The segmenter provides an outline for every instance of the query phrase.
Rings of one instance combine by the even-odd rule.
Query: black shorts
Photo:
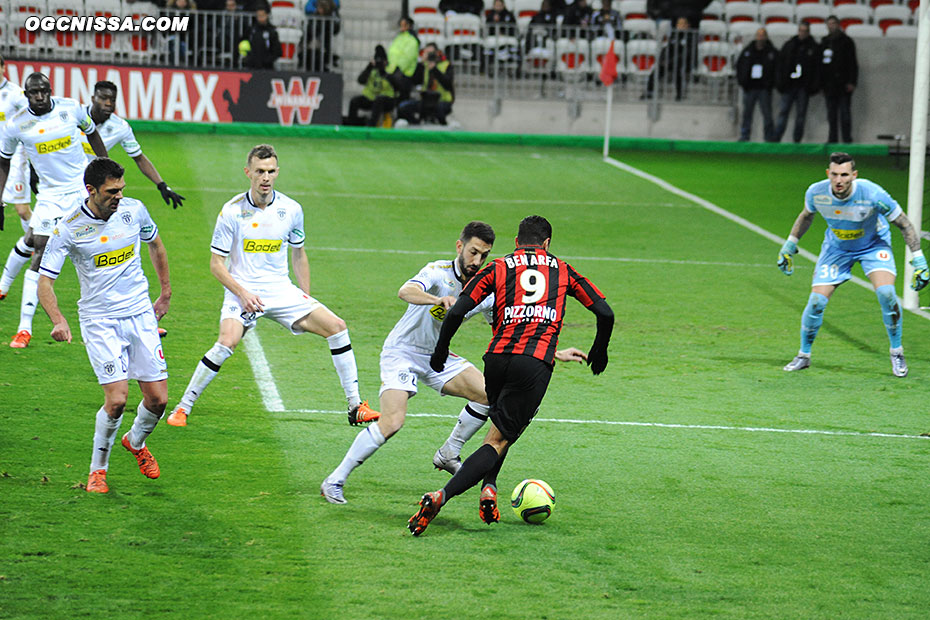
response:
[[[511,443],[516,441],[536,414],[546,392],[552,373],[552,366],[531,356],[518,354],[504,354],[486,353],[483,358],[485,363],[484,373],[486,393],[490,404],[489,416],[504,437]]]

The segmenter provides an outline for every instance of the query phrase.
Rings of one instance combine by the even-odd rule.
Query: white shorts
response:
[[[417,393],[417,378],[441,394],[442,387],[449,381],[473,365],[465,359],[454,354],[450,353],[442,372],[437,373],[429,365],[431,354],[425,353],[415,349],[402,349],[394,347],[389,349],[382,349],[380,360],[381,388],[379,395],[390,389],[406,391],[412,395]]]
[[[107,318],[87,318],[80,321],[81,331],[91,365],[101,385],[130,379],[148,382],[164,380],[168,377],[166,363],[157,329],[157,322],[153,309],[131,317]]]
[[[312,312],[325,306],[293,284],[289,282],[287,284],[275,285],[273,289],[262,290],[247,286],[245,288],[260,297],[264,305],[264,311],[256,313],[248,313],[243,311],[239,298],[228,290],[224,288],[224,300],[220,320],[234,319],[242,323],[246,329],[253,327],[258,319],[263,317],[271,319],[279,323],[294,334],[299,334],[305,331],[295,326],[298,321]]]
[[[78,197],[86,198],[88,194],[85,188],[66,193],[54,193],[46,192],[38,194],[30,223],[33,233],[40,236],[51,236],[53,231],[61,217],[65,214],[63,209],[74,205]]]
[[[31,194],[29,182],[29,164],[22,144],[18,144],[10,161],[10,167],[5,187],[3,188],[2,199],[4,203],[12,205],[19,204],[30,204]]]

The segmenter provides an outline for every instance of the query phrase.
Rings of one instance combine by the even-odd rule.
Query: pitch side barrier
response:
[[[288,127],[259,123],[190,123],[136,120],[132,123],[135,130],[144,132],[231,135],[250,135],[332,139],[459,144],[493,144],[550,147],[567,147],[601,150],[604,137],[596,136],[543,135],[473,132],[428,131],[395,129],[389,130],[331,125],[292,126]],[[840,149],[858,156],[889,156],[889,145],[859,144],[842,144],[749,143],[741,142],[676,140],[651,138],[612,137],[609,148],[619,150],[677,152],[686,153],[756,154],[771,155],[827,155],[836,150]]]

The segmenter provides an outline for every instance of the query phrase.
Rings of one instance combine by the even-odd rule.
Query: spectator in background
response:
[[[851,96],[856,87],[858,78],[858,68],[855,45],[851,38],[844,33],[836,16],[830,16],[827,20],[828,34],[821,41],[822,59],[821,76],[827,111],[829,134],[828,142],[837,143],[841,133],[842,141],[847,143],[852,142],[851,121]]]
[[[769,39],[765,28],[758,28],[755,37],[742,51],[737,62],[737,80],[743,91],[743,116],[739,140],[748,142],[751,132],[754,107],[758,103],[763,116],[764,138],[768,142],[775,140],[771,103],[772,88],[774,87],[777,51]]]
[[[333,37],[339,33],[341,26],[337,3],[333,0],[311,0],[315,5],[315,14],[306,23],[306,50],[308,55],[307,64],[308,70],[318,72],[332,71],[338,60],[338,56],[334,55],[332,43]]]
[[[551,0],[542,0],[539,12],[533,16],[528,26],[526,34],[526,49],[532,56],[547,57],[549,53],[546,47],[548,42],[556,37],[558,15],[554,9]]]
[[[670,34],[667,42],[660,54],[656,68],[649,76],[646,91],[641,98],[647,99],[652,97],[654,91],[656,72],[660,81],[666,79],[669,74],[674,76],[676,96],[676,100],[682,100],[685,83],[689,82],[696,63],[697,35],[686,16],[679,16],[676,21],[675,28]]]
[[[441,0],[439,4],[439,10],[443,13],[449,12],[460,13],[469,13],[481,16],[484,8],[483,0]]]
[[[819,67],[822,56],[818,45],[810,34],[810,24],[806,21],[801,21],[798,26],[798,34],[787,41],[778,54],[776,73],[776,88],[781,94],[780,107],[775,127],[775,141],[780,141],[786,130],[791,106],[795,105],[795,122],[793,136],[794,142],[798,143],[802,141],[809,96],[816,93],[819,88]]]
[[[575,0],[572,4],[567,7],[563,23],[564,26],[573,26],[586,28],[592,24],[593,10],[587,0]]]
[[[357,80],[364,88],[361,94],[354,97],[350,100],[349,113],[343,124],[350,125],[364,125],[363,120],[359,114],[359,110],[371,110],[367,125],[371,127],[377,126],[384,113],[392,111],[395,104],[395,91],[391,82],[391,76],[387,71],[387,54],[383,46],[379,45],[375,49],[374,57],[359,75]]]
[[[451,112],[454,99],[454,77],[452,65],[439,49],[435,43],[429,43],[423,49],[424,62],[419,61],[412,77],[413,84],[419,89],[420,99],[408,99],[398,104],[398,117],[412,124],[435,122],[441,125],[446,125],[448,116]]]
[[[173,64],[187,65],[189,61],[189,54],[193,54],[197,46],[195,41],[198,33],[192,25],[188,30],[181,32],[173,32],[167,33],[166,43],[169,56],[169,61]],[[167,0],[165,15],[172,17],[177,16],[181,17],[189,15],[198,9],[195,0]]]
[[[215,30],[213,34],[214,48],[225,66],[237,66],[238,55],[236,51],[240,42],[245,38],[244,32],[244,20],[239,11],[236,0],[224,0],[225,10],[215,21]]]
[[[593,13],[591,21],[593,28],[593,35],[596,37],[606,37],[612,39],[620,38],[622,31],[622,20],[619,12],[613,9],[611,0],[602,0],[601,9]]]
[[[246,44],[246,53],[242,63],[244,67],[254,69],[273,69],[275,60],[282,56],[282,49],[276,28],[270,22],[268,5],[264,5],[256,10],[252,27],[247,39],[240,46],[240,52]]]
[[[503,0],[494,0],[492,9],[487,12],[486,19],[486,30],[488,35],[516,36],[516,19],[512,12],[507,9]]]
[[[417,67],[420,43],[414,33],[412,18],[403,15],[398,22],[399,31],[390,45],[387,52],[388,63],[387,70],[389,74],[394,74],[396,78],[394,83],[397,90],[397,95],[399,102],[409,98],[411,87],[409,83]]]
[[[306,15],[313,15],[317,14],[317,10],[318,0],[307,0],[304,9]],[[340,6],[339,0],[332,0],[337,13]]]

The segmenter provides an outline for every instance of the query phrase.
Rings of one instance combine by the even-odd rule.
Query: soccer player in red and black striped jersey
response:
[[[596,286],[563,261],[548,252],[552,231],[550,223],[542,216],[530,216],[520,222],[514,253],[493,261],[469,282],[452,308],[447,311],[430,364],[436,372],[442,371],[448,356],[450,342],[467,312],[491,294],[496,296],[492,339],[484,356],[486,393],[490,404],[489,416],[493,423],[481,447],[465,460],[460,469],[441,490],[425,494],[420,501],[420,510],[408,521],[408,528],[416,537],[423,532],[445,502],[484,480],[478,513],[487,524],[500,520],[496,502],[496,478],[510,445],[518,439],[535,415],[546,392],[552,371],[558,338],[565,313],[567,296],[573,296],[597,316],[597,334],[586,360],[595,375],[602,373],[608,362],[607,350],[614,321],[613,312]]]

